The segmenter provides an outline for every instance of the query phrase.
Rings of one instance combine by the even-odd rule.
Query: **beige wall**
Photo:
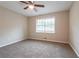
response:
[[[79,2],[74,2],[71,9],[70,10],[70,44],[74,50],[77,54],[79,57]]]
[[[19,14],[9,10],[0,6],[0,47],[3,46],[16,42],[20,41],[27,38],[27,20],[25,16],[19,15]]]
[[[68,32],[69,26],[68,28],[69,24],[68,21],[69,23],[69,19],[68,15],[69,17],[69,12],[67,11],[64,11],[60,12],[50,14],[47,14],[53,17],[54,15],[56,22],[56,26],[55,24],[56,29],[56,33],[54,34],[49,34],[41,33],[43,34],[39,33],[37,33],[35,32],[35,28],[36,22],[35,24],[36,18],[37,16],[31,17],[30,16],[28,21],[29,23],[28,22],[29,27],[28,25],[29,29],[28,28],[29,32],[29,39],[33,39],[44,40],[55,42],[68,43],[68,38],[69,40],[68,34],[69,36]],[[46,38],[48,39],[43,39]],[[44,16],[43,14],[42,16]]]
[[[69,14],[69,12],[68,11],[64,11],[55,13],[47,14],[48,15],[53,17],[54,16],[56,21],[55,30],[56,28],[56,33],[54,34],[49,34],[41,33],[43,34],[39,33],[36,33],[35,31],[35,27],[36,23],[35,25],[36,17],[38,16],[30,17],[29,17],[27,21],[27,17],[26,17],[14,12],[0,6],[0,47],[3,46],[16,42],[20,41],[24,39],[27,39],[27,37],[30,39],[32,39],[45,40],[55,42],[68,43],[68,39],[69,39],[68,35],[69,37],[68,33],[69,35],[68,30],[69,26],[68,28],[69,22],[68,24],[69,20],[69,16],[68,18]],[[46,38],[48,39],[43,39]],[[42,16],[44,16],[43,14]],[[28,29],[27,27],[28,25]]]

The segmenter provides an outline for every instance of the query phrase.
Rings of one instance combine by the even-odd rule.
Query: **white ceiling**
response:
[[[67,10],[69,9],[72,3],[71,1],[35,1],[35,3],[40,4],[44,4],[46,6],[43,8],[37,8],[38,11],[36,12],[33,10],[29,10],[31,9],[25,10],[23,9],[26,5],[18,1],[1,1],[0,4],[2,6],[9,9],[19,13],[26,16],[34,16],[44,14],[55,12],[57,12]]]

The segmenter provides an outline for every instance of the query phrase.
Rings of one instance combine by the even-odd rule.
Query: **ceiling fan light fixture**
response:
[[[35,1],[19,1],[21,2],[27,5],[26,6],[24,9],[25,10],[26,9],[35,10],[37,13],[37,9],[35,8],[39,7],[44,8],[45,6],[40,4],[36,4]]]
[[[30,10],[31,9],[34,9],[34,5],[29,5]]]

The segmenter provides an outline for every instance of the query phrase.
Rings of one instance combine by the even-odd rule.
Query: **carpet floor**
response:
[[[25,41],[18,42],[14,44],[13,44],[3,47],[0,48],[0,58],[77,58],[76,54],[74,52],[71,47],[67,44],[57,43],[51,42],[47,42],[35,40],[23,40]]]

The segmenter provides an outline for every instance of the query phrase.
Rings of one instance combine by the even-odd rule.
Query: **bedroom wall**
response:
[[[70,19],[69,24],[70,22],[69,26],[70,24],[70,40],[69,41],[71,42],[69,42],[71,46],[74,50],[78,56],[79,58],[79,2],[77,1],[78,2],[74,2],[70,10]]]
[[[59,12],[48,14],[46,14],[53,17],[54,15],[56,22],[55,20],[56,24],[55,25],[56,33],[51,34],[41,33],[36,33],[35,29],[36,31],[36,25],[35,20],[36,22],[36,17],[40,17],[38,16],[29,17],[28,24],[29,25],[28,27],[29,29],[28,30],[29,34],[28,32],[28,38],[30,39],[43,40],[55,42],[66,43],[68,43],[69,37],[69,31],[68,33],[69,25],[69,12],[67,11],[61,11],[63,12]],[[40,16],[44,16],[46,15],[42,15]],[[46,38],[48,39],[43,39]]]
[[[17,42],[22,40],[27,39],[27,18],[26,17],[14,12],[0,6],[0,47],[10,44]]]

